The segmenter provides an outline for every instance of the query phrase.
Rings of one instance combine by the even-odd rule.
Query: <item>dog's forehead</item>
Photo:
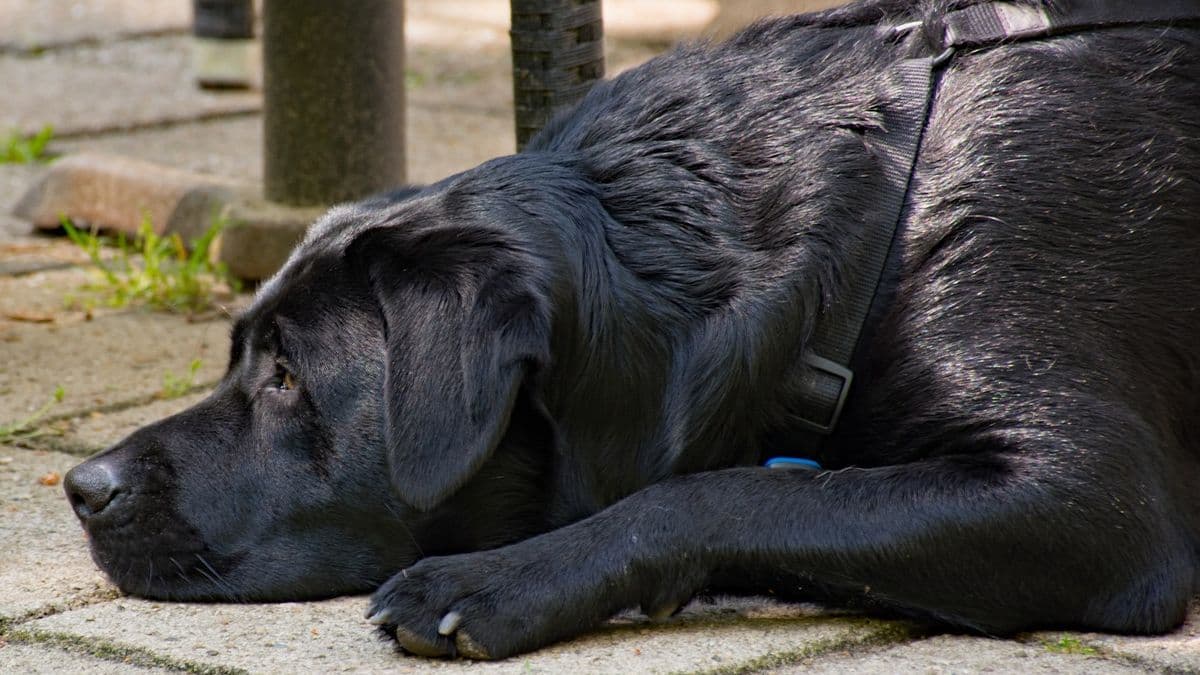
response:
[[[314,257],[320,255],[342,256],[352,241],[365,230],[378,223],[379,215],[353,203],[333,207],[309,228],[303,240],[298,244],[278,271],[260,286],[251,308],[267,303],[278,296],[289,280],[293,280],[306,271]]]
[[[430,190],[419,188],[403,188],[396,191],[361,201],[333,206],[310,227],[302,241],[294,248],[287,260],[275,274],[261,285],[253,304],[257,305],[276,295],[292,281],[308,272],[314,259],[340,258],[357,238],[368,230],[403,221],[405,212],[412,212],[416,204],[431,202]]]
[[[294,249],[280,269],[259,287],[252,302],[237,318],[231,331],[235,350],[258,338],[269,330],[280,305],[297,286],[312,268],[315,260],[342,256],[349,245],[360,232],[378,221],[362,207],[350,204],[333,207],[309,228],[304,239]]]

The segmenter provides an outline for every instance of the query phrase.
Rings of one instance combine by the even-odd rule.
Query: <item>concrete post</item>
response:
[[[579,100],[595,82],[604,76],[603,26],[600,0],[511,0],[511,31],[517,147],[520,151],[532,136],[546,124],[555,112]]]
[[[265,196],[272,201],[298,206],[319,205],[355,199],[402,184],[405,180],[403,0],[263,0],[263,58],[264,76]]]

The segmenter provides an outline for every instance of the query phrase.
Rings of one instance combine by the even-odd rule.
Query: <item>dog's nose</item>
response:
[[[117,473],[109,462],[97,459],[84,462],[69,471],[64,480],[64,486],[68,499],[77,515],[82,519],[98,514],[108,506],[121,489]]]

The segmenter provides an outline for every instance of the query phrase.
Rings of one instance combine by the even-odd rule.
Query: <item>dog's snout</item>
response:
[[[110,462],[102,460],[92,460],[83,463],[70,470],[65,477],[64,485],[68,499],[77,515],[82,519],[98,514],[110,504],[121,489],[118,473]]]

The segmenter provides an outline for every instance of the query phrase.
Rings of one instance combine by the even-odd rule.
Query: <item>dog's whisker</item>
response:
[[[424,559],[425,555],[415,535],[403,517],[399,514],[391,503],[387,503],[386,507],[391,514],[395,517],[395,521],[399,526],[402,532],[408,537],[419,556]]]
[[[168,559],[177,570],[177,574],[183,582],[188,582],[190,580],[184,569],[180,563],[172,556],[168,556]]]
[[[195,556],[205,569],[199,570],[216,585],[224,591],[232,596],[237,596],[236,591],[227,583],[219,572],[209,564],[207,560],[199,553],[194,553]],[[208,573],[204,573],[206,568]]]

